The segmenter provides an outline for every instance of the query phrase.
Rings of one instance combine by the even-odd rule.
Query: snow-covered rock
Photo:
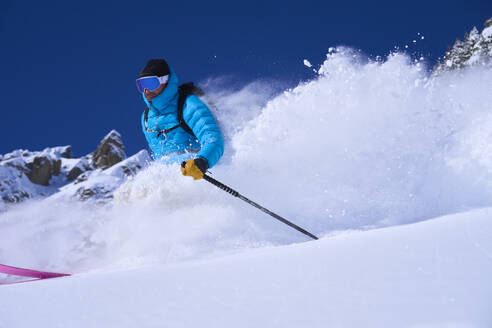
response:
[[[140,152],[120,162],[105,170],[100,168],[86,172],[81,175],[72,183],[68,184],[60,189],[61,190],[50,198],[55,199],[67,199],[67,198],[85,201],[89,200],[98,203],[105,203],[113,199],[113,192],[124,182],[129,178],[132,177],[139,171],[147,165],[151,160],[150,156],[146,150],[141,150]]]
[[[485,66],[490,64],[492,60],[492,17],[485,22],[484,27],[480,34],[475,26],[469,33],[466,33],[463,41],[457,39],[455,43],[446,53],[442,61],[437,64],[434,69],[433,74],[437,75],[445,71],[459,69],[468,66],[472,66],[481,65]]]
[[[78,160],[68,173],[67,175],[67,179],[71,181],[75,179],[80,175],[85,172],[93,169],[93,167],[90,162],[91,155],[86,155]]]
[[[69,197],[81,200],[87,200],[91,199],[99,201],[112,198],[112,192],[129,177],[134,175],[138,171],[145,166],[150,159],[148,153],[144,150],[125,160],[126,155],[121,136],[117,131],[113,130],[104,137],[95,151],[80,158],[72,158],[72,146],[66,146],[47,148],[41,151],[16,150],[0,156],[0,211],[6,208],[7,204],[20,202],[27,199],[37,199],[56,194],[60,197]]]
[[[31,198],[36,198],[52,194],[64,179],[67,173],[66,167],[63,163],[71,160],[72,152],[70,145],[59,147],[47,148],[41,151],[31,152],[27,150],[16,150],[0,157],[0,196],[3,203],[16,203]]]
[[[126,158],[126,155],[121,136],[117,131],[113,130],[106,135],[100,143],[93,155],[93,162],[96,168],[106,168],[110,167]]]

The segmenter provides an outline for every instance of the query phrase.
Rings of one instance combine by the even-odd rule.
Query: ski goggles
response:
[[[166,84],[169,78],[169,75],[159,77],[157,76],[148,76],[140,78],[139,77],[136,81],[137,88],[140,93],[143,93],[145,89],[148,89],[149,91],[153,91],[160,87],[161,84]]]

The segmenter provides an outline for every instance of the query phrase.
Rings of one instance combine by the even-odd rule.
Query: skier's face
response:
[[[167,85],[167,83],[165,84],[161,84],[160,87],[153,91],[150,91],[147,89],[144,90],[144,94],[146,98],[149,102],[154,98],[160,94],[161,94]]]

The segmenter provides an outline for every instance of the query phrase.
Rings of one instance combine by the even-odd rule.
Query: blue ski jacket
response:
[[[209,108],[195,95],[189,95],[186,99],[183,109],[183,117],[185,121],[195,134],[196,138],[187,132],[181,126],[163,135],[156,132],[150,132],[146,129],[145,122],[145,111],[142,113],[141,120],[143,131],[153,156],[155,160],[160,160],[166,163],[179,163],[186,160],[197,157],[202,157],[207,159],[210,168],[216,164],[222,155],[224,150],[224,143],[222,134],[216,121]],[[179,124],[177,114],[178,92],[178,79],[174,71],[170,67],[170,77],[167,85],[161,94],[157,96],[149,103],[142,93],[142,96],[149,109],[147,125],[148,129],[158,131],[169,129]]]

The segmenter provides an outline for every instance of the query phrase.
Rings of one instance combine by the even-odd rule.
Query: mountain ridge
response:
[[[121,136],[116,130],[111,130],[101,141],[94,152],[78,158],[73,158],[71,146],[48,147],[40,151],[17,150],[0,156],[0,210],[5,210],[13,204],[19,203],[29,199],[38,199],[48,197],[61,193],[59,197],[69,196],[79,200],[94,200],[98,202],[105,202],[112,199],[112,192],[120,184],[146,166],[150,159],[147,151],[143,150],[132,156],[127,158]],[[107,179],[108,186],[104,186],[99,182],[88,181],[92,177]]]

